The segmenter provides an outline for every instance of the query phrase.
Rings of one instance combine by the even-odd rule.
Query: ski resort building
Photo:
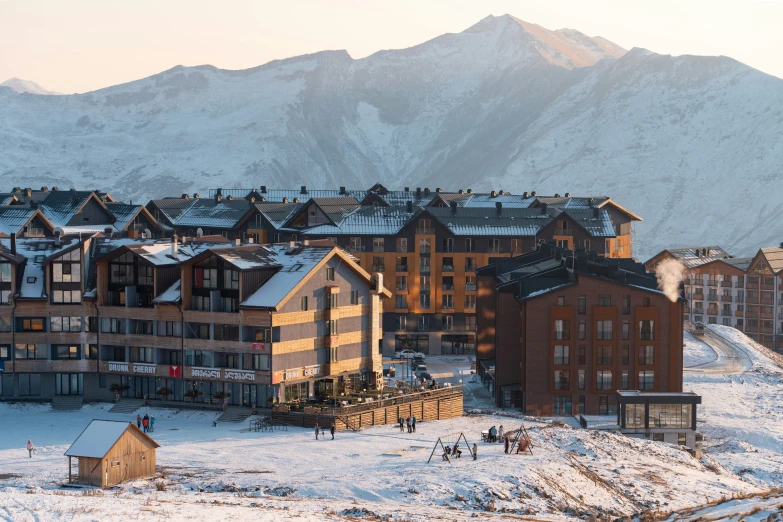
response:
[[[431,354],[475,353],[476,339],[477,267],[530,251],[542,240],[552,240],[564,248],[579,246],[608,258],[630,258],[632,243],[632,224],[642,219],[607,197],[538,196],[535,191],[512,195],[502,190],[479,194],[469,189],[450,192],[420,188],[392,192],[378,183],[368,190],[313,190],[303,186],[292,190],[268,189],[214,189],[206,199],[197,195],[150,201],[146,209],[161,226],[186,237],[220,235],[231,240],[270,242],[328,239],[352,254],[366,271],[382,274],[393,297],[384,302],[383,349],[387,356],[404,347]]]
[[[287,400],[329,394],[344,386],[374,386],[383,372],[380,353],[382,300],[390,297],[381,276],[371,277],[348,253],[325,242],[260,245],[252,243],[179,240],[156,241],[98,235],[85,239],[69,237],[9,239],[0,241],[0,399],[25,399],[65,401],[70,397],[112,401],[116,395],[153,400],[209,402],[216,397],[225,397],[229,405],[268,406],[271,398]]]
[[[639,390],[645,392],[682,392],[683,311],[685,300],[678,297],[673,303],[658,289],[655,277],[647,274],[643,265],[631,259],[610,259],[579,248],[573,251],[543,242],[535,251],[478,268],[478,328],[477,369],[482,379],[492,391],[498,406],[518,408],[532,415],[617,414],[617,390]]]

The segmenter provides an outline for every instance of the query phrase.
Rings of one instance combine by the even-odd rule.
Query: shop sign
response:
[[[133,363],[133,373],[150,374],[156,374],[156,364]]]
[[[191,368],[191,377],[197,378],[198,377],[202,378],[217,379],[221,379],[221,373],[220,369],[212,368],[197,368],[193,367],[195,368]]]
[[[224,369],[224,377],[226,380],[245,381],[255,381],[255,373],[252,371],[241,371]]]
[[[170,365],[169,368],[169,377],[174,378],[181,378],[181,366],[176,365]]]
[[[108,362],[108,371],[113,372],[129,372],[129,363]]]
[[[312,366],[304,367],[303,372],[303,376],[307,377],[311,377],[319,375],[321,372],[321,365],[314,365]]]
[[[283,378],[286,380],[298,379],[300,376],[300,372],[299,368],[294,370],[286,370],[285,369]]]
[[[268,352],[270,343],[260,342],[255,342],[253,343],[252,344],[252,350],[257,351]]]

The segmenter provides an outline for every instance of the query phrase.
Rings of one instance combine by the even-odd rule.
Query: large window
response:
[[[554,390],[570,390],[570,371],[566,370],[554,370]]]
[[[302,383],[288,384],[285,385],[285,401],[288,402],[299,400],[303,400],[308,398],[308,388],[309,382],[300,382]]]
[[[197,264],[194,268],[194,288],[218,288],[218,277],[217,260],[214,256]]]
[[[22,332],[40,332],[45,330],[44,325],[44,318],[23,318],[22,321]]]
[[[407,307],[407,295],[402,294],[396,294],[395,297],[395,307],[398,309],[406,309]]]
[[[251,358],[251,368],[254,370],[269,370],[270,366],[269,362],[270,358],[268,354],[250,354]]]
[[[649,404],[649,423],[651,427],[666,428],[690,428],[692,424],[692,406],[689,404]]]
[[[73,331],[77,332],[81,331],[82,319],[81,317],[53,317],[50,318],[50,331],[54,332]]]
[[[570,347],[567,345],[555,345],[554,350],[554,365],[570,365]]]
[[[223,285],[224,289],[239,289],[239,271],[235,270],[228,269],[224,269],[224,281]]]
[[[52,297],[53,303],[72,304],[77,304],[81,302],[81,290],[52,290]]]
[[[654,340],[654,320],[639,320],[639,340]]]
[[[612,370],[598,370],[596,373],[596,389],[599,390],[608,391],[612,389]]]
[[[554,408],[553,413],[557,415],[572,415],[572,396],[554,396]]]
[[[554,334],[556,340],[570,340],[570,320],[554,320]]]
[[[626,428],[645,428],[644,421],[645,404],[627,404],[626,407],[625,424]]]
[[[76,360],[80,359],[80,347],[77,345],[54,345],[52,351],[52,359],[59,360]]]
[[[603,366],[608,366],[612,365],[613,355],[612,351],[612,346],[608,345],[598,345],[596,348],[596,365]]]
[[[640,345],[638,348],[639,351],[638,356],[638,364],[641,366],[652,366],[654,363],[654,345]]]
[[[75,249],[56,259],[52,264],[53,282],[81,282],[80,261],[81,257],[81,253],[79,249]]]
[[[83,395],[83,374],[63,374],[57,373],[55,376],[55,382],[56,386],[55,393],[58,395]]]
[[[208,351],[192,350],[185,350],[185,365],[201,367],[213,367],[213,353]]]
[[[15,344],[15,359],[48,359],[48,345],[44,344]]]
[[[601,306],[611,306],[611,295],[599,295],[598,301],[598,305]]]
[[[599,320],[596,324],[596,334],[598,340],[611,340],[613,337],[613,322],[610,320]]]
[[[475,309],[476,307],[476,295],[465,295],[465,309]]]
[[[10,263],[2,262],[4,263],[0,263],[0,282],[6,283],[10,283],[12,281],[11,276],[12,278],[12,271]]]
[[[157,332],[158,336],[165,336],[180,337],[182,334],[182,323],[178,322],[168,321],[158,321],[158,330]]]
[[[642,370],[638,372],[638,390],[644,390],[649,391],[654,389],[654,371],[646,370]]]
[[[125,319],[117,318],[101,318],[101,332],[103,333],[126,334]]]
[[[18,374],[18,392],[20,396],[41,396],[41,378],[40,374]]]

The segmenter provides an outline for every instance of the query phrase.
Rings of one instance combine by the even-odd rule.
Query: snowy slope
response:
[[[715,243],[738,255],[779,241],[776,225],[782,212],[775,198],[783,188],[780,166],[783,161],[783,82],[725,57],[663,56],[639,49],[626,52],[610,42],[569,29],[553,31],[507,16],[487,18],[458,34],[446,34],[409,49],[385,51],[355,61],[344,51],[328,51],[274,62],[248,70],[228,71],[208,66],[178,67],[148,78],[81,95],[49,97],[20,95],[0,88],[0,174],[4,185],[104,188],[124,198],[137,200],[216,188],[307,185],[314,188],[368,187],[377,180],[391,186],[526,190],[542,193],[609,194],[646,219],[638,225],[635,255],[645,258],[666,246]]]
[[[0,82],[0,87],[8,87],[13,91],[19,93],[41,94],[44,95],[61,94],[56,92],[48,90],[35,82],[14,77],[1,83]]]

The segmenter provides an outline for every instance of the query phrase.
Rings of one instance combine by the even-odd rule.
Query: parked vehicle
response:
[[[703,336],[704,334],[705,326],[703,322],[699,321],[693,323],[691,330],[691,334],[698,336]]]
[[[428,373],[428,369],[426,365],[427,364],[420,364],[414,367],[414,373],[417,377],[418,375]]]
[[[417,357],[423,360],[424,359],[424,355],[420,353],[413,350],[406,349],[399,351],[395,352],[395,359],[416,359]]]

